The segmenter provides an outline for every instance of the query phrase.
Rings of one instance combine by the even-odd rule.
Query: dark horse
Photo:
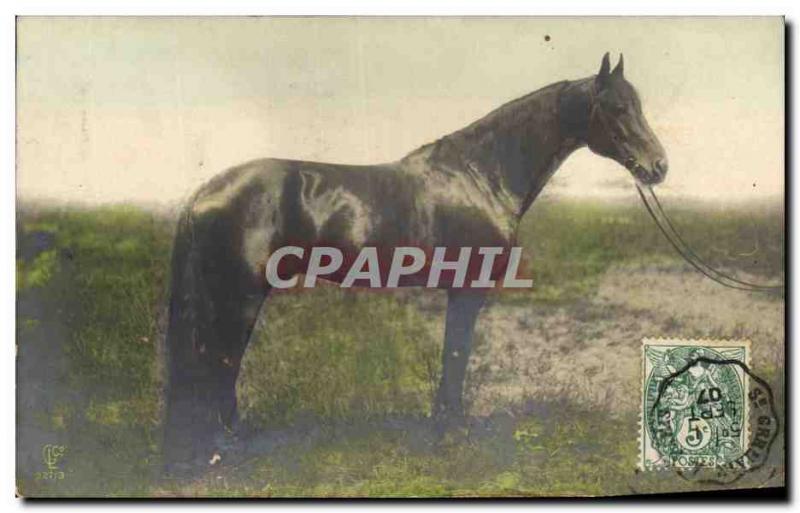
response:
[[[624,79],[622,56],[612,72],[607,53],[597,75],[574,81],[560,81],[508,103],[465,128],[418,149],[397,162],[366,166],[269,159],[242,164],[214,178],[194,195],[180,218],[173,253],[171,295],[167,338],[168,380],[164,453],[167,464],[197,463],[209,459],[222,435],[237,423],[236,379],[256,319],[269,290],[263,270],[270,253],[283,246],[333,246],[354,252],[363,247],[389,248],[411,244],[418,247],[513,247],[520,220],[562,161],[575,150],[587,145],[593,152],[623,164],[640,183],[655,184],[663,180],[667,171],[666,153],[646,122],[636,90]],[[458,419],[463,415],[462,391],[476,317],[484,302],[485,292],[449,287],[441,380],[433,409],[436,419]],[[301,262],[287,273],[303,273]]]

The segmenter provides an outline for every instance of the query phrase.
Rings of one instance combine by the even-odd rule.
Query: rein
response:
[[[637,190],[647,210],[662,233],[678,253],[692,266],[707,277],[720,284],[727,287],[742,290],[758,292],[766,292],[783,290],[785,285],[766,285],[756,284],[737,279],[710,266],[696,254],[680,235],[671,221],[664,211],[659,200],[650,186],[643,187],[636,183]]]

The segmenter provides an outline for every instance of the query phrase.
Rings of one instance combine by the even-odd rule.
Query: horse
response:
[[[239,165],[212,178],[191,197],[178,219],[171,265],[171,292],[166,340],[167,380],[165,395],[164,458],[168,465],[207,465],[210,456],[221,449],[220,437],[238,427],[236,381],[257,317],[271,290],[265,279],[265,263],[271,253],[284,246],[336,246],[350,255],[365,247],[391,248],[411,243],[419,247],[514,247],[520,220],[563,161],[581,146],[623,165],[639,184],[653,185],[664,181],[668,167],[665,151],[645,119],[637,90],[625,79],[622,54],[612,71],[608,52],[604,55],[598,73],[582,79],[558,81],[503,105],[468,126],[413,151],[398,161],[375,165],[351,165],[267,158]],[[436,422],[446,423],[464,417],[462,393],[476,319],[487,297],[484,291],[444,285],[447,301],[441,376],[432,411]],[[303,273],[305,262],[281,270],[287,276]],[[411,278],[399,286],[420,285]]]

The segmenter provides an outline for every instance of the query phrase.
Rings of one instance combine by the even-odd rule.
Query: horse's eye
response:
[[[615,104],[613,108],[614,113],[620,115],[618,114],[623,114],[626,110],[625,106],[621,104]]]

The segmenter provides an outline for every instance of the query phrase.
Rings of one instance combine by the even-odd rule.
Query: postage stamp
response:
[[[733,462],[739,461],[748,450],[749,424],[749,374],[747,370],[750,353],[750,342],[746,340],[724,340],[644,339],[642,347],[642,386],[640,452],[640,469],[645,470],[674,470],[681,471],[727,467]]]

